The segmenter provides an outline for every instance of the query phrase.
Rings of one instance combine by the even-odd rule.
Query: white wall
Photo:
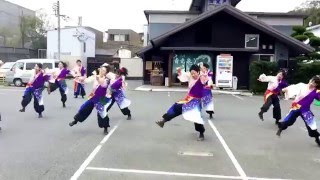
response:
[[[303,18],[295,17],[258,17],[258,19],[270,25],[275,25],[284,26],[288,25],[290,26],[303,25]]]
[[[315,36],[320,37],[320,28],[312,30],[311,31]]]
[[[144,40],[143,46],[147,46],[148,44],[148,25],[144,25],[144,29],[143,27],[144,33],[144,37],[143,42]]]
[[[124,58],[120,59],[120,68],[124,67],[128,69],[128,77],[143,77],[143,63],[142,59],[138,58]]]
[[[94,33],[83,28],[79,27],[79,28],[71,28],[61,29],[60,38],[60,50],[62,55],[67,56],[74,56],[86,58],[87,57],[95,57],[95,35]],[[54,31],[48,31],[47,38],[47,58],[55,58],[56,55],[58,51],[58,34],[56,30],[52,30]],[[86,52],[84,52],[84,43],[79,41],[77,37],[73,36],[77,34],[77,29],[80,33],[84,33],[85,35],[89,37],[85,42],[86,42]]]
[[[193,14],[150,14],[149,17],[149,23],[183,23],[185,22],[187,18],[191,19],[198,16],[199,15]]]
[[[131,51],[126,49],[120,49],[119,48],[118,53],[119,58],[131,58],[132,56],[131,55]]]

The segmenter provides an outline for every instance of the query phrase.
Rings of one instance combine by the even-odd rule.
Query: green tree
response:
[[[315,50],[315,51],[311,53],[306,56],[300,56],[295,59],[300,60],[304,60],[308,59],[312,60],[316,59],[320,59],[320,54],[316,53],[320,50],[320,38],[315,36],[312,32],[307,31],[305,27],[301,26],[295,26],[294,28],[293,26],[293,31],[294,31],[292,35],[291,36],[300,41],[305,41],[309,39],[309,45],[313,47]]]
[[[319,24],[320,24],[320,0],[307,0],[307,1],[299,6],[299,7],[292,11],[291,12],[299,13],[303,13],[307,15],[308,16],[304,21],[304,25],[307,26],[308,26],[310,22],[314,25]]]
[[[47,29],[51,27],[50,25],[46,14],[40,11],[38,11],[36,17],[32,16],[21,16],[20,19],[20,25],[21,43],[22,47],[24,47],[26,42],[31,42],[32,44],[32,48],[35,49],[46,49],[46,37]]]

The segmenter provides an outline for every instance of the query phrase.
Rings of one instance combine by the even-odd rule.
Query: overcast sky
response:
[[[143,12],[145,10],[188,10],[191,0],[60,0],[61,9],[61,13],[69,16],[72,18],[67,22],[62,22],[62,26],[69,25],[77,25],[78,16],[83,16],[83,26],[90,26],[99,30],[104,31],[111,29],[132,29],[138,32],[143,32],[143,25],[148,23],[147,22]],[[275,12],[287,12],[297,7],[307,0],[242,0],[236,7],[243,11],[252,11]],[[51,17],[51,21],[56,24],[56,18],[54,18],[52,8],[53,4],[57,0],[6,0],[8,1],[36,11],[42,7]]]

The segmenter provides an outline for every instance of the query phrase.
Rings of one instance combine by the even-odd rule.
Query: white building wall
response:
[[[119,58],[131,58],[132,56],[132,54],[130,50],[124,49],[120,49],[119,48],[118,53]]]
[[[315,36],[320,37],[320,28],[312,30],[311,31]]]
[[[128,77],[143,77],[143,63],[142,59],[138,58],[121,58],[120,61],[120,68],[124,67],[128,69]]]
[[[185,19],[191,19],[198,16],[199,15],[193,14],[150,14],[149,17],[149,23],[183,23],[187,20]]]
[[[144,37],[143,42],[144,40],[143,45],[144,47],[148,45],[148,25],[144,25],[144,29],[143,27],[144,33]]]
[[[270,25],[287,26],[287,25],[292,26],[296,26],[303,25],[303,18],[291,17],[258,17],[256,18]]]
[[[92,32],[80,27],[76,28],[69,28],[61,29],[60,38],[60,42],[61,60],[65,61],[71,65],[71,66],[76,63],[74,62],[78,59],[82,60],[83,64],[86,65],[86,61],[87,57],[95,57],[95,34]],[[53,31],[48,31],[47,36],[47,58],[57,58],[58,48],[58,34],[57,30],[51,30]],[[80,42],[79,39],[74,35],[82,33],[83,33],[89,38],[84,38],[86,39],[85,44],[86,42],[86,52],[84,52],[84,42]]]

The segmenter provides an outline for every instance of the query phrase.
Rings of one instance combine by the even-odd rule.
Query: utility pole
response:
[[[60,4],[58,0],[56,4],[55,2],[53,7],[55,14],[58,19],[58,29],[57,27],[58,35],[58,52],[57,59],[60,60],[60,15],[61,17],[60,12]]]

